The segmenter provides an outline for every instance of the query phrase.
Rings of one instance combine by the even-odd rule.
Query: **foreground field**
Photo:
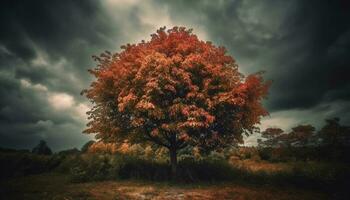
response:
[[[96,199],[100,200],[107,199],[201,199],[213,199],[217,200],[224,199],[350,199],[348,187],[350,178],[350,164],[342,159],[315,159],[305,158],[293,152],[292,157],[271,154],[275,151],[264,151],[261,156],[257,149],[245,148],[224,156],[217,153],[197,158],[187,154],[179,155],[178,172],[176,183],[172,181],[169,171],[169,162],[165,159],[148,157],[142,154],[131,154],[83,153],[75,151],[62,152],[52,155],[39,155],[27,152],[13,151],[0,152],[0,199],[8,200],[15,199],[55,200]],[[297,152],[304,153],[305,149],[296,149]]]
[[[207,183],[193,184],[174,184],[166,182],[119,181],[108,181],[85,183],[70,183],[68,177],[64,175],[55,173],[45,173],[47,174],[34,175],[18,178],[16,178],[1,182],[0,187],[1,194],[0,199],[29,199],[65,200],[96,199],[100,200],[147,199],[195,199],[199,200],[220,199],[337,199],[341,196],[336,196],[318,191],[313,191],[293,188],[270,186],[266,185],[262,186],[237,183],[216,183],[211,184]]]

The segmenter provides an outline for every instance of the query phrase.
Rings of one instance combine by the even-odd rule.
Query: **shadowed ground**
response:
[[[69,178],[66,175],[51,173],[34,175],[18,178],[16,178],[1,182],[0,187],[1,194],[0,199],[50,199],[54,200],[97,199],[99,200],[120,199],[196,199],[200,200],[213,199],[219,200],[220,199],[333,199],[328,194],[317,191],[313,191],[293,188],[270,186],[266,185],[262,186],[242,184],[238,183],[218,183],[212,184],[208,183],[192,184],[174,184],[166,182],[160,182],[156,183],[137,181],[109,181],[85,183],[78,184],[69,182]]]

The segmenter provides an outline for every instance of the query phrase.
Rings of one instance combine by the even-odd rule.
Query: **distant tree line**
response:
[[[340,124],[340,118],[332,118],[330,119],[326,119],[326,124],[317,132],[315,127],[309,124],[303,125],[298,125],[292,128],[289,133],[284,132],[281,128],[274,127],[272,128],[268,128],[260,133],[262,138],[257,140],[259,147],[294,147],[317,146],[342,147],[346,146],[350,146],[350,126],[345,126]]]

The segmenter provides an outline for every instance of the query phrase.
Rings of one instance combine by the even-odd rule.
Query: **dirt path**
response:
[[[213,199],[217,200],[226,199],[330,199],[327,195],[322,193],[298,189],[284,188],[276,188],[268,186],[253,186],[241,185],[230,183],[221,183],[209,185],[205,184],[172,185],[169,183],[156,183],[136,181],[110,181],[87,183],[74,184],[69,182],[68,177],[60,174],[43,174],[13,179],[5,182],[0,182],[0,199],[31,199],[36,200],[40,199],[55,200],[78,200],[82,199],[91,200],[95,199],[100,200],[129,200],[127,199],[144,200],[152,199],[159,200],[165,199],[174,200],[209,200]]]

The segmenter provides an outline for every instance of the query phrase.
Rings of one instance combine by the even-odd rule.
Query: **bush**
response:
[[[262,160],[266,160],[272,162],[307,161],[313,160],[316,161],[325,161],[329,162],[329,161],[333,162],[335,161],[340,162],[338,161],[345,162],[350,162],[349,156],[348,156],[350,152],[350,148],[346,147],[338,147],[334,148],[327,146],[322,146],[318,147],[283,147],[275,148],[271,147],[261,148],[258,149],[258,154]]]
[[[65,158],[68,160],[74,159],[74,164],[70,166],[68,171],[70,175],[72,182],[81,182],[107,180],[118,179],[137,179],[157,181],[166,181],[171,180],[170,168],[169,163],[160,161],[151,160],[147,160],[139,157],[121,154],[111,155],[84,154],[74,158]],[[236,176],[237,172],[226,160],[215,157],[209,157],[205,159],[197,160],[193,157],[183,155],[178,164],[178,175],[177,180],[189,182],[196,181],[230,180]],[[67,170],[68,169],[64,166],[72,161],[64,161],[59,168]]]
[[[81,154],[83,155],[71,156],[66,158],[64,162],[59,167],[59,171],[64,172],[69,172],[70,176],[72,182],[83,182],[92,181],[111,180],[117,178],[116,174],[119,162],[116,162],[113,155],[104,154]],[[73,164],[72,164],[71,160],[74,160]]]
[[[56,167],[59,163],[56,157],[49,156],[43,155],[39,155],[28,153],[19,152],[13,151],[15,152],[0,152],[0,164],[1,168],[0,173],[0,179],[10,178],[12,177],[21,176],[46,172],[51,170]]]
[[[87,153],[91,145],[92,145],[96,142],[92,140],[91,140],[87,142],[81,147],[81,152],[83,153]]]
[[[69,158],[69,160],[74,159],[74,164],[69,166],[70,161],[64,161],[60,167],[60,172],[66,172],[68,166],[69,170],[68,171],[70,175],[72,182],[76,182],[99,181],[103,180],[124,179],[138,179],[157,180],[161,180],[168,179],[169,175],[168,169],[168,165],[164,163],[146,160],[140,158],[135,156],[124,155],[120,154],[113,155],[103,154],[105,155],[91,154],[85,154],[78,157],[73,157]]]
[[[59,152],[58,151],[58,155],[62,156],[66,156],[74,154],[78,154],[82,152],[80,151],[76,148],[72,148],[72,149],[63,150]]]
[[[227,150],[226,155],[225,157],[229,158],[233,156],[234,156],[240,159],[241,160],[250,159],[254,157],[255,158],[257,158],[257,155],[260,158],[258,149],[255,147],[241,147],[237,148],[232,148]]]
[[[118,174],[119,178],[124,179],[131,179],[129,178],[136,179],[158,180],[169,180],[170,178],[169,168],[168,164],[164,162],[160,162],[149,160],[142,159],[137,157],[129,156],[123,156],[119,161],[121,162]]]
[[[237,151],[233,153],[228,162],[223,153],[214,152],[205,157],[195,155],[185,152],[178,156],[178,172],[177,181],[191,182],[202,181],[241,181],[251,183],[263,184],[294,185],[305,187],[321,187],[325,188],[345,182],[349,179],[350,168],[345,164],[333,162],[307,161],[290,161],[294,157],[299,159],[303,158],[307,159],[313,156],[303,156],[299,149],[282,149],[280,152],[275,149],[269,148],[265,148],[255,152],[254,148],[243,152]],[[17,176],[41,173],[53,170],[64,173],[69,174],[72,182],[83,182],[109,180],[124,179],[137,179],[157,181],[167,181],[171,180],[169,161],[165,157],[168,153],[163,151],[154,153],[150,147],[148,156],[131,155],[118,153],[113,155],[109,154],[73,153],[77,151],[70,151],[63,153],[50,156],[38,155],[26,152],[20,152],[12,151],[0,152],[0,161],[1,171],[0,178],[6,178]],[[288,161],[284,163],[274,163],[263,161],[259,161],[260,157],[271,161]],[[152,154],[160,155],[161,160],[156,156],[149,160]],[[241,159],[246,157],[250,153],[250,159]],[[312,155],[306,147],[307,154]],[[276,170],[272,170],[277,167],[281,169]]]
[[[270,160],[271,156],[270,152],[268,148],[261,148],[263,149],[259,149],[259,155],[262,160]]]
[[[225,159],[225,155],[222,153],[220,153],[216,151],[214,151],[210,152],[210,154],[208,155],[208,159],[211,160],[223,160]]]
[[[225,160],[221,159],[215,158],[207,158],[198,160],[194,159],[184,159],[179,161],[178,170],[178,179],[182,181],[190,182],[197,181],[214,181],[231,180],[235,178],[237,171]]]

